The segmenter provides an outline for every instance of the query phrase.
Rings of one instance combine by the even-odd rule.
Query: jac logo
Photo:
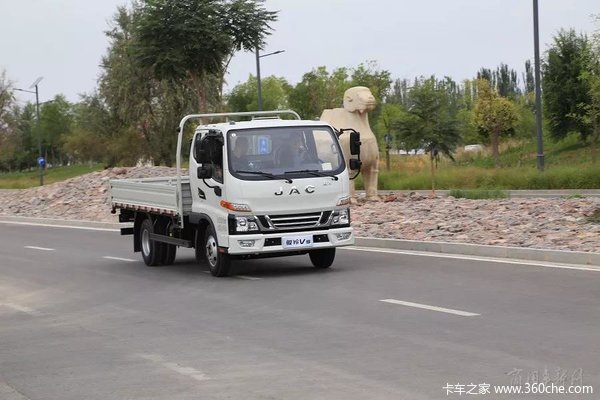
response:
[[[304,189],[304,193],[311,194],[315,192],[315,186],[311,185],[307,185]],[[301,194],[300,190],[295,186],[292,186],[288,194],[288,195]],[[281,196],[284,194],[284,190],[281,186],[278,192],[273,193],[277,196]]]

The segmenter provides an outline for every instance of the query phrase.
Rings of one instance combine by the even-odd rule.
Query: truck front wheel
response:
[[[325,249],[313,250],[309,252],[309,256],[312,263],[315,268],[322,269],[328,268],[332,265],[335,258],[336,249],[334,248]]]
[[[208,262],[211,274],[217,277],[223,277],[228,275],[231,262],[230,256],[227,254],[219,252],[217,238],[213,227],[210,224],[206,229],[204,237],[204,241],[205,257]]]
[[[140,227],[140,240],[142,256],[144,261],[147,266],[156,266],[161,264],[162,258],[162,253],[163,247],[160,243],[150,240],[150,234],[154,232],[153,224],[150,218],[146,218],[142,223]]]

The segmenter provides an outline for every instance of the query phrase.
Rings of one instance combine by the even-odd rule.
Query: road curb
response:
[[[588,197],[600,197],[600,189],[559,189],[555,190],[502,190],[507,193],[509,198],[567,198],[575,196]],[[428,196],[431,194],[431,190],[389,190],[378,190],[379,195],[383,196],[393,194],[399,194],[408,195],[412,193],[418,194],[422,196]],[[436,190],[435,192],[438,197],[447,197],[451,190]],[[364,196],[366,191],[357,189],[356,193],[360,196]]]
[[[585,265],[600,266],[600,253],[525,248],[459,243],[428,241],[417,241],[397,239],[387,239],[356,237],[355,246],[383,249],[401,250],[475,256],[513,259]],[[54,218],[19,217],[13,216],[0,216],[0,222],[33,223],[54,226],[66,226],[82,228],[111,229],[117,230],[127,225],[116,223],[81,220],[66,220]]]
[[[556,250],[538,249],[473,244],[427,241],[416,241],[396,239],[385,239],[357,237],[355,241],[355,246],[400,250],[427,252],[488,257],[513,259],[585,265],[600,266],[600,253]]]

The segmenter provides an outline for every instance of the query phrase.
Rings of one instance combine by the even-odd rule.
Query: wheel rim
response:
[[[141,241],[143,254],[147,256],[150,254],[150,244],[149,233],[147,229],[143,229],[142,232],[142,236]]]
[[[209,263],[212,268],[216,267],[217,263],[218,254],[217,251],[217,244],[215,238],[211,235],[210,235],[207,240],[206,245],[206,256]]]

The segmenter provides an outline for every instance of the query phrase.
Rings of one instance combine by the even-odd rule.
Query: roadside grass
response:
[[[477,167],[446,166],[437,168],[435,179],[435,187],[442,190],[459,189],[484,189],[517,190],[566,189],[600,189],[600,166],[557,166],[547,167],[544,173],[539,173],[535,167],[517,167],[492,169]],[[379,178],[379,189],[386,190],[426,190],[431,189],[431,183],[430,172],[426,169],[416,172],[400,170],[396,171],[387,171],[380,169]],[[357,188],[362,188],[362,176],[357,177]]]
[[[44,172],[44,184],[49,184],[92,172],[98,171],[103,169],[103,164],[89,164],[47,168]],[[39,170],[36,169],[31,171],[7,173],[0,173],[0,189],[19,189],[39,186]]]
[[[442,157],[435,171],[435,188],[443,190],[459,189],[512,190],[573,189],[600,189],[600,162],[594,162],[592,146],[582,144],[574,134],[559,142],[554,142],[546,138],[544,150],[545,170],[542,174],[537,171],[537,148],[534,140],[513,139],[505,140],[501,147],[499,167],[497,169],[489,147],[480,153],[472,153],[456,152],[454,161]],[[379,171],[379,189],[388,190],[431,190],[429,155],[392,155],[390,157],[390,171],[386,170],[385,155],[381,157]],[[363,188],[362,175],[356,179],[357,188]]]

